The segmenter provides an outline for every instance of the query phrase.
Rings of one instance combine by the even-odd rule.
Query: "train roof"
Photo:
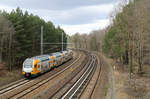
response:
[[[56,56],[60,55],[65,52],[69,52],[66,50],[65,51],[52,53],[44,55],[35,56],[30,58],[28,58],[24,61],[29,60],[39,59],[43,61],[46,60],[47,60],[52,56]]]
[[[40,59],[40,61],[50,60],[49,59],[49,57],[52,55],[39,55],[41,56],[36,56],[29,58],[28,58],[24,61],[28,61],[36,59]]]
[[[54,52],[56,53],[52,53],[52,55],[58,55],[62,53],[60,52]]]
[[[52,55],[39,55],[41,56],[36,56],[30,58],[36,59],[46,57],[50,57]]]

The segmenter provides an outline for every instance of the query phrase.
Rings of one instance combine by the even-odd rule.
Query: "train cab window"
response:
[[[25,60],[24,64],[24,68],[32,68],[33,60],[28,60],[30,59],[26,60]]]

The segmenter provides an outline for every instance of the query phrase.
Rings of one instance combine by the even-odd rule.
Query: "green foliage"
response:
[[[123,52],[123,48],[122,47],[121,42],[117,42],[120,41],[121,41],[120,35],[119,37],[118,34],[118,29],[114,27],[111,27],[107,33],[106,34],[104,41],[103,51],[106,53],[110,53],[112,55],[116,57],[120,57],[121,56]]]
[[[104,42],[103,51],[108,54],[116,58],[120,58],[126,55],[124,54],[127,54],[129,41],[129,33],[132,33],[133,27],[132,23],[133,24],[132,20],[133,16],[132,8],[134,3],[130,2],[132,3],[130,3],[123,7],[122,12],[116,14],[115,18],[113,20],[113,24],[109,29],[105,37]]]
[[[59,43],[63,40],[61,40],[62,31],[64,34],[64,43],[68,42],[67,41],[66,32],[65,34],[64,30],[59,27],[56,28],[51,21],[46,22],[42,19],[39,17],[32,14],[30,14],[26,11],[25,10],[24,14],[20,8],[15,9],[17,10],[13,10],[9,13],[8,13],[4,11],[0,13],[6,18],[11,21],[15,30],[15,32],[13,36],[13,48],[11,52],[12,52],[14,56],[13,56],[15,60],[15,63],[19,63],[22,64],[22,62],[25,58],[37,55],[41,54],[40,53],[40,43],[41,29],[40,31],[42,24],[44,28],[44,42],[47,43]],[[45,54],[48,53],[59,51],[61,50],[61,45],[44,45],[44,52]],[[64,47],[65,50],[66,46],[66,44]],[[3,52],[6,53],[7,53],[7,51]]]

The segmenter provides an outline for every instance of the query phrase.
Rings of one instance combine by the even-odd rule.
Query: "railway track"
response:
[[[0,91],[4,90],[10,87],[23,81],[27,79],[26,78],[22,78],[22,79],[15,81],[9,84],[2,87],[0,87]],[[1,95],[1,91],[0,93]]]
[[[3,98],[5,99],[6,98],[13,98],[20,93],[24,92],[24,90],[26,90],[30,88],[32,86],[37,84],[40,85],[41,83],[40,82],[43,80],[44,80],[43,83],[45,81],[46,83],[47,79],[45,76],[45,78],[44,77],[44,75],[41,76],[37,78],[43,78],[45,79],[41,79],[35,82],[33,81],[37,79],[32,79],[30,80],[26,79],[22,79],[17,81],[5,86],[6,87],[2,87],[0,90],[0,98],[4,99]],[[80,59],[80,57],[76,59],[75,59],[73,63],[72,64],[76,62],[78,62],[76,61]],[[34,83],[33,84],[29,86],[25,86],[28,85],[30,83]],[[69,67],[66,67],[66,68],[61,71],[63,71],[67,68]],[[21,91],[20,88],[21,88],[24,87]],[[68,64],[67,64],[67,65],[71,66]],[[66,65],[65,63],[64,65]],[[60,70],[59,72],[61,72]],[[38,84],[39,82],[40,84]],[[54,73],[53,74],[54,76]]]
[[[84,92],[81,93],[83,94],[79,97],[82,99],[95,99],[96,97],[99,98],[95,95],[95,91],[97,90],[97,87],[95,86],[97,86],[99,81],[100,81],[102,70],[101,72],[102,68],[102,63],[100,59],[99,61],[99,57],[100,56],[96,55],[97,59],[97,66],[94,74],[93,75],[92,79],[89,81],[87,86],[86,87],[85,89],[84,87]]]
[[[64,95],[61,96],[62,99],[66,99],[79,98],[82,93],[84,90],[84,89],[90,80],[91,79],[96,67],[96,57],[93,55],[91,55],[91,59],[89,65],[88,63],[88,68],[86,70],[80,77],[69,89],[69,90],[66,91]]]
[[[0,94],[4,94],[4,93],[16,88],[19,86],[20,86],[28,82],[31,82],[31,80],[25,79],[26,78],[19,80],[12,83],[0,89]]]

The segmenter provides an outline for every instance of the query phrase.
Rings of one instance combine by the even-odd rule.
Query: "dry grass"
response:
[[[21,69],[17,69],[19,70],[14,70],[11,72],[10,72],[6,70],[1,70],[0,73],[0,87],[4,85],[8,84],[14,81],[18,80],[22,78]]]
[[[120,73],[116,71],[114,72],[115,82],[116,96],[118,99],[130,99],[129,95],[124,92],[124,83],[126,78],[126,74],[124,73],[120,74]]]
[[[143,71],[144,71],[142,75],[143,76],[139,76],[137,73],[137,67],[135,67],[135,71],[136,71],[134,75],[133,74],[131,80],[129,77],[128,68],[123,68],[125,69],[119,68],[123,66],[122,65],[116,64],[113,59],[107,59],[107,60],[113,67],[113,69],[115,65],[115,70],[113,71],[114,73],[115,81],[115,85],[116,95],[117,99],[150,99],[150,66],[143,66]],[[125,66],[123,67],[128,67],[126,66]]]

